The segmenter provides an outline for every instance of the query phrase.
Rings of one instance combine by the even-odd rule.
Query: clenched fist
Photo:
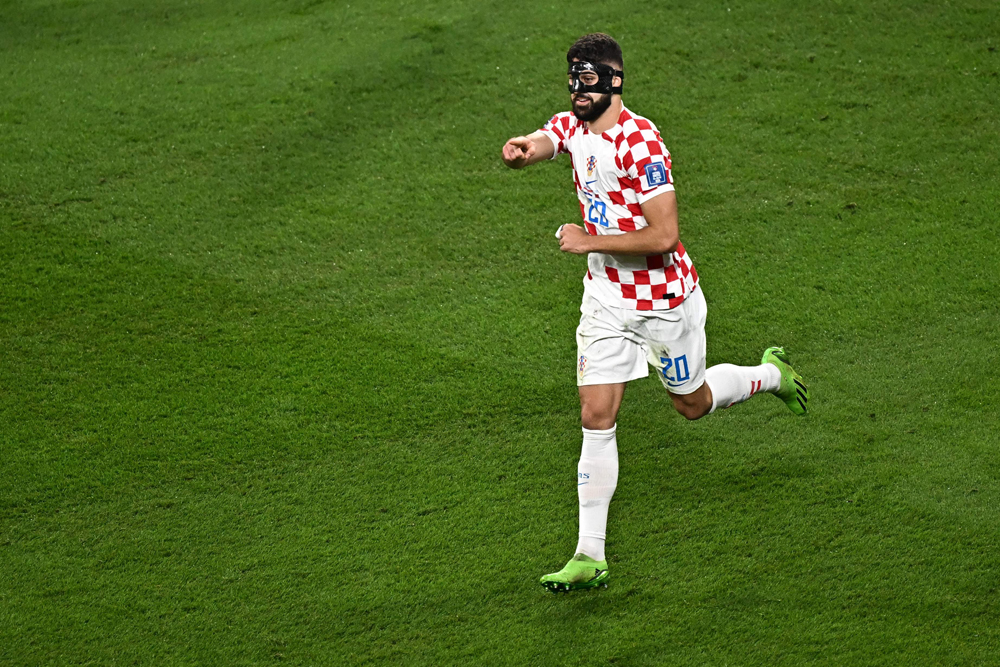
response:
[[[572,224],[566,224],[561,227],[557,235],[560,243],[560,250],[572,254],[586,254],[592,251],[590,245],[592,237],[583,228],[578,225]]]

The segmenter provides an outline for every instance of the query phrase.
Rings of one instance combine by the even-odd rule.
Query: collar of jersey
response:
[[[622,130],[622,124],[632,116],[631,112],[622,103],[622,108],[614,126],[603,132],[600,136],[607,141],[614,142],[615,138]],[[578,120],[586,134],[593,134],[587,126],[586,122]]]

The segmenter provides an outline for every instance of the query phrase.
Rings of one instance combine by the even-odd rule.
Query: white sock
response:
[[[583,443],[578,468],[578,491],[580,510],[579,539],[575,553],[582,553],[598,561],[605,561],[605,548],[606,530],[609,504],[616,488],[619,468],[615,426],[606,430],[597,430],[583,429]]]
[[[781,373],[774,364],[766,363],[758,366],[744,367],[728,364],[718,364],[707,369],[705,378],[713,395],[713,404],[710,412],[714,412],[717,408],[727,408],[733,405],[747,400],[760,391],[772,393],[780,387]]]

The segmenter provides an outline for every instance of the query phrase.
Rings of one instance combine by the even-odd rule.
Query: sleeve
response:
[[[628,122],[623,128],[622,139],[618,147],[618,156],[627,175],[631,179],[640,204],[664,192],[674,191],[674,183],[671,171],[671,157],[663,143],[659,133],[653,124],[643,118]]]
[[[568,142],[571,124],[572,112],[564,112],[552,116],[539,131],[550,139],[555,149],[553,153],[553,159],[560,154],[569,153]]]

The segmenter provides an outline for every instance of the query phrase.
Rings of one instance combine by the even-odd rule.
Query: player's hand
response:
[[[579,225],[571,224],[562,225],[559,235],[560,250],[572,254],[586,254],[590,252],[591,236]]]
[[[503,147],[502,154],[503,160],[508,167],[518,169],[526,165],[528,161],[536,153],[536,147],[534,142],[530,138],[523,136],[510,138]]]

